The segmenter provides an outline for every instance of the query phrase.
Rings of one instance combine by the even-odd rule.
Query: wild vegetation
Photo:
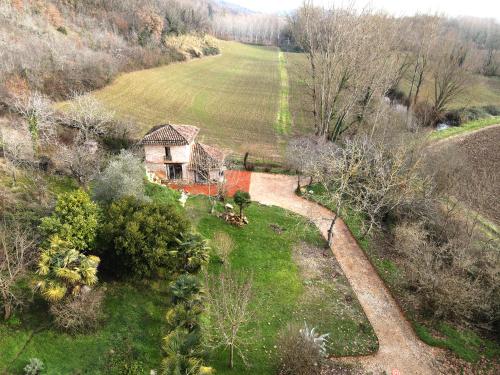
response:
[[[57,1],[29,1],[17,0],[2,2],[0,9],[2,43],[1,72],[2,104],[9,106],[9,99],[27,90],[36,90],[54,98],[67,98],[74,92],[88,91],[108,84],[119,72],[144,68],[219,52],[210,39],[204,39],[203,34],[209,29],[209,3],[168,0],[151,2],[105,1],[83,1],[75,2]],[[199,40],[198,44],[179,45],[176,41],[180,35],[193,34],[192,39]]]
[[[466,85],[479,71],[474,69],[470,50],[478,47],[469,43],[443,19],[430,17],[395,20],[376,14],[342,9],[327,10],[306,4],[290,19],[290,29],[296,44],[306,55],[288,55],[298,63],[299,70],[290,69],[297,78],[291,83],[293,119],[306,119],[311,136],[298,138],[289,143],[286,158],[291,169],[310,177],[311,186],[299,191],[329,207],[345,220],[415,325],[416,331],[426,342],[451,349],[467,361],[478,361],[482,356],[492,359],[498,354],[498,345],[492,340],[496,335],[498,312],[498,276],[496,272],[498,236],[477,209],[480,201],[485,214],[491,212],[484,203],[493,201],[491,193],[495,188],[495,172],[487,179],[478,174],[481,169],[464,168],[468,156],[446,149],[438,153],[439,145],[427,145],[425,127],[453,117],[452,106],[466,97]],[[356,41],[366,34],[363,28],[381,22],[368,34],[375,39],[381,29],[385,30],[382,42],[368,52]],[[452,130],[448,134],[464,132],[497,122],[495,116]],[[413,42],[409,37],[401,41],[401,28],[416,36],[417,47],[404,44]],[[403,97],[395,95],[410,73],[410,84]],[[434,96],[422,95],[423,82],[432,82]],[[362,58],[364,53],[380,54],[380,68],[372,63],[373,59]],[[335,215],[329,233],[329,241],[335,246],[333,234]],[[307,100],[292,100],[299,93],[308,94]],[[446,132],[433,134],[430,138],[445,138]],[[469,344],[468,337],[473,337],[482,344]],[[435,48],[436,43],[445,43],[447,48]],[[433,334],[441,335],[443,339],[431,339]],[[389,95],[388,104],[381,98]],[[351,70],[354,61],[360,64]],[[401,103],[396,108],[391,102]]]

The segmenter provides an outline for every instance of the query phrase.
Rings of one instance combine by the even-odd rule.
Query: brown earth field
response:
[[[500,200],[497,195],[500,190],[500,125],[495,125],[475,132],[443,140],[438,147],[433,147],[432,154],[437,158],[436,162],[445,162],[456,171],[457,175],[456,183],[451,188],[451,193],[460,201],[489,219],[496,225],[500,225]]]

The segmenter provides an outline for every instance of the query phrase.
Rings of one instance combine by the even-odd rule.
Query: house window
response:
[[[182,165],[180,164],[170,164],[168,165],[167,166],[167,170],[169,179],[182,179]]]
[[[172,160],[170,147],[165,147],[165,154],[164,158],[166,161],[170,161]]]

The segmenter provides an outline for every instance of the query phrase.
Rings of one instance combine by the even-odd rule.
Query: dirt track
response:
[[[416,336],[412,328],[404,316],[382,281],[342,220],[337,220],[334,230],[334,238],[332,250],[350,283],[375,331],[379,341],[379,351],[375,355],[355,358],[356,362],[361,363],[365,370],[377,373],[385,372],[390,375],[397,369],[401,375],[434,374],[439,373],[434,360],[435,356],[439,351],[424,344]],[[294,191],[296,184],[296,177],[281,175],[258,173],[251,174],[250,192],[252,199],[263,204],[276,205],[309,218],[321,231],[326,239],[329,223],[334,213],[317,204],[298,197]]]

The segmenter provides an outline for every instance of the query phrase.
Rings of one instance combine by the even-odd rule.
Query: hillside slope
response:
[[[108,84],[118,73],[156,66],[219,52],[204,35],[210,28],[210,14],[217,11],[205,0],[158,0],[110,1],[86,0],[77,1],[49,0],[30,1],[24,0],[1,0],[0,5],[0,104],[9,107],[9,103],[29,91],[38,91],[53,99],[68,98],[72,93],[96,89]],[[189,43],[179,43],[179,36],[190,35]]]

